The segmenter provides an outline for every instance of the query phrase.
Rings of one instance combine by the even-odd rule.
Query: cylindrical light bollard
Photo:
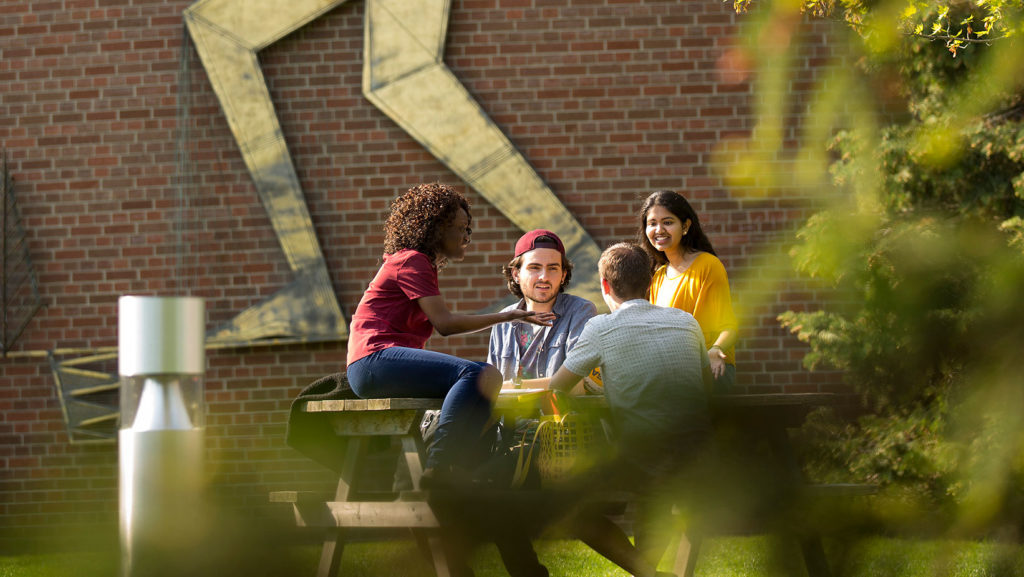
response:
[[[182,574],[201,529],[203,492],[203,449],[204,409],[203,378],[205,370],[205,307],[202,298],[124,296],[119,299],[118,339],[119,349],[120,401],[119,459],[120,527],[123,577]]]

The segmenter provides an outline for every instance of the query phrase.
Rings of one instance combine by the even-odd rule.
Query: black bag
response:
[[[540,421],[536,419],[520,419],[511,427],[504,423],[499,423],[495,448],[491,455],[475,473],[477,480],[490,488],[513,489],[540,489],[540,480],[533,454],[535,448],[536,434]]]

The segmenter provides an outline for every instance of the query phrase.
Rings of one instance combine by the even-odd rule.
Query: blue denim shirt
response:
[[[556,298],[553,310],[557,317],[552,326],[544,329],[538,336],[542,341],[533,366],[524,367],[524,372],[531,373],[537,378],[552,376],[562,364],[568,351],[574,346],[586,322],[597,314],[596,306],[586,299],[561,292]],[[505,381],[514,380],[519,370],[522,353],[516,334],[516,323],[506,322],[494,326],[491,331],[487,362],[499,369]],[[502,312],[516,308],[525,309],[525,301],[521,299],[518,303],[506,307]]]

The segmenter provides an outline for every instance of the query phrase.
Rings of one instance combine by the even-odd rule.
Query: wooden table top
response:
[[[761,393],[759,394],[742,394],[716,395],[711,398],[711,405],[714,410],[722,410],[764,407],[769,408],[802,408],[807,409],[824,406],[837,406],[850,404],[850,396],[831,393]],[[440,409],[443,399],[411,398],[384,398],[382,399],[364,399],[308,401],[303,410],[310,413],[330,413],[346,411],[408,410],[423,410]],[[496,403],[497,409],[509,409],[536,403],[544,396],[544,390],[503,390]],[[600,395],[574,396],[574,404],[583,409],[591,408],[596,409],[607,407],[606,397]]]

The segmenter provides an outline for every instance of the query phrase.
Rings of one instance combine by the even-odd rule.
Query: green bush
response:
[[[1024,270],[1024,98],[1018,73],[1008,73],[1004,63],[1021,57],[1020,47],[1008,42],[948,46],[903,35],[886,50],[868,49],[858,59],[862,75],[890,80],[898,106],[874,113],[875,125],[838,130],[830,144],[833,157],[829,170],[834,188],[846,194],[833,207],[813,216],[800,231],[791,255],[797,271],[827,281],[835,290],[833,302],[822,310],[786,312],[778,321],[810,346],[805,366],[838,368],[863,401],[866,413],[850,423],[825,412],[812,418],[800,437],[818,478],[856,480],[880,484],[888,521],[961,531],[1017,530],[1024,455],[1024,423],[1020,416],[1024,304]],[[912,18],[942,19],[969,22],[970,3],[917,2],[922,11]],[[856,5],[862,17],[883,9]],[[1016,19],[1000,21],[1015,31]]]

